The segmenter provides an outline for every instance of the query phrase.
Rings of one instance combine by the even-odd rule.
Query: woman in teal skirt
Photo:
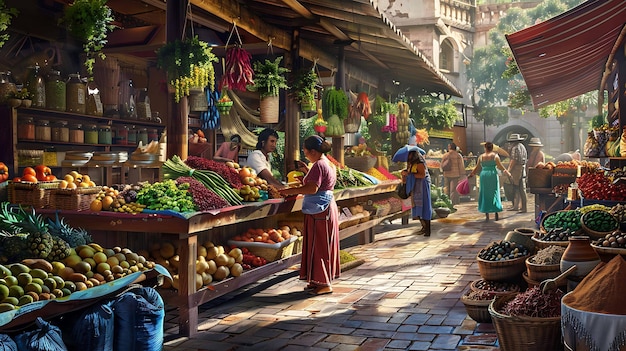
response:
[[[498,213],[502,211],[502,205],[500,195],[500,187],[497,169],[503,171],[506,175],[510,177],[510,173],[502,164],[498,154],[493,151],[494,144],[488,141],[484,146],[485,151],[478,159],[478,164],[468,177],[472,177],[479,172],[480,179],[480,183],[478,203],[478,211],[486,214],[486,221],[489,221],[489,213],[495,213],[495,220],[499,220]]]

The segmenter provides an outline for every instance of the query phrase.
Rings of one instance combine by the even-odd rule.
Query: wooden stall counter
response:
[[[101,235],[105,245],[126,246],[129,242],[142,243],[147,246],[150,241],[158,241],[164,235],[175,239],[180,260],[179,269],[179,288],[177,292],[165,297],[170,304],[180,307],[179,334],[189,336],[198,334],[198,307],[202,304],[299,263],[301,254],[296,254],[244,272],[241,276],[213,283],[208,287],[196,289],[196,254],[201,234],[211,239],[218,239],[239,229],[238,225],[254,221],[277,222],[280,216],[302,211],[302,196],[283,199],[272,199],[262,202],[249,203],[213,211],[184,214],[167,212],[132,214],[110,212],[72,211],[60,211],[52,209],[42,209],[37,212],[53,218],[57,213],[72,226],[82,228]],[[382,182],[374,186],[342,189],[335,191],[335,200],[348,206],[357,199],[367,199],[385,196],[392,196],[399,180]],[[353,227],[348,227],[340,231],[341,239],[354,235],[361,235],[360,244],[373,240],[372,228],[383,220],[399,216],[409,216],[406,212],[399,211],[382,217],[377,217]]]

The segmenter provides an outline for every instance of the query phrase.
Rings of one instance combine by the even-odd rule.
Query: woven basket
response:
[[[363,172],[365,172],[375,166],[377,158],[372,156],[347,156],[344,158],[344,162],[347,167]]]
[[[93,187],[70,189],[54,189],[51,191],[49,207],[60,210],[82,211],[90,209],[91,202],[96,199],[101,189],[100,185],[95,187]]]
[[[485,292],[493,294],[497,296],[504,295],[506,295],[519,292],[520,288],[519,285],[512,283],[505,283],[509,285],[510,289],[511,290],[499,291],[483,289],[482,289],[478,287],[479,282],[483,281],[483,279],[473,281],[470,285],[470,289],[473,291],[481,292]]]
[[[529,279],[536,281],[540,281],[557,277],[560,273],[560,264],[541,265],[541,264],[532,263],[531,260],[534,256],[534,255],[525,260],[526,268],[526,272]]]
[[[474,300],[469,298],[465,295],[461,296],[461,300],[465,306],[466,311],[469,317],[475,321],[481,323],[490,323],[492,320],[488,308],[492,300]]]
[[[516,295],[512,294],[510,295],[498,297],[490,304],[488,309],[498,337],[501,351],[546,351],[563,350],[563,346],[561,340],[561,318],[557,317],[545,318],[510,316],[500,313],[505,303],[513,299]]]
[[[546,219],[554,215],[559,212],[565,212],[574,211],[572,210],[559,210],[561,211],[556,211],[549,214],[545,216],[544,217],[541,222],[540,227],[541,232],[546,233],[552,228],[545,229],[544,223],[546,222]]]
[[[270,97],[265,97],[260,100],[260,122],[265,124],[270,123],[277,123],[279,119],[279,96],[268,96]]]
[[[486,280],[499,281],[507,281],[519,279],[520,275],[526,270],[525,261],[529,256],[529,255],[517,258],[501,261],[490,261],[477,257],[477,261],[481,278]]]
[[[615,222],[615,227],[613,230],[605,232],[601,232],[590,229],[585,223],[585,219],[587,215],[591,213],[597,211],[590,211],[582,215],[580,220],[583,231],[593,240],[594,239],[598,239],[603,238],[608,234],[612,233],[615,230],[619,229],[619,223],[617,219],[611,215]]]
[[[293,245],[293,249],[292,254],[298,254],[302,252],[303,244],[303,236],[299,236]]]
[[[535,243],[535,250],[538,251],[547,247],[552,246],[559,246],[566,247],[569,245],[569,241],[544,241],[539,239],[535,237],[531,238]]]
[[[9,185],[9,181],[5,181],[5,182],[0,183],[0,202],[4,202],[9,201],[8,192]]]
[[[51,181],[49,182],[40,182],[36,183],[20,182],[17,183],[11,182],[8,189],[9,201],[14,204],[18,204],[26,206],[31,206],[34,208],[44,208],[49,206],[50,195],[52,190],[58,188],[59,181]]]

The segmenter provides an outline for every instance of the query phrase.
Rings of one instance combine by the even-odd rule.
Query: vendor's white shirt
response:
[[[266,157],[261,150],[255,150],[249,154],[247,158],[246,165],[254,169],[257,174],[260,174],[262,170],[267,169],[271,174],[272,168],[271,170],[271,165],[269,161]]]

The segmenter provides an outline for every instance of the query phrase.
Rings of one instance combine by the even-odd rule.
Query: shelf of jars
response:
[[[65,120],[69,119],[85,121],[90,121],[95,124],[99,124],[111,122],[113,124],[128,124],[148,127],[163,128],[166,126],[162,123],[150,120],[136,119],[128,119],[105,116],[100,116],[63,111],[37,108],[19,108],[17,110],[19,116],[28,116],[39,119],[46,118],[50,120]]]

